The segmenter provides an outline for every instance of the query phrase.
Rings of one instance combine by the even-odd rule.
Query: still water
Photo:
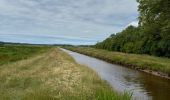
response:
[[[75,59],[77,63],[81,64],[86,65],[91,68],[98,73],[98,74],[102,79],[107,81],[113,88],[113,89],[118,91],[120,92],[129,91],[133,92],[133,98],[136,100],[170,100],[170,80],[165,79],[160,77],[154,76],[146,73],[131,69],[121,66],[115,64],[111,64],[101,60],[91,57],[74,52],[68,50],[62,49],[63,50],[69,54]]]

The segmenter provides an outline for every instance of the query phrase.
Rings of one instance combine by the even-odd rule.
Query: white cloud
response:
[[[138,25],[138,21],[133,21],[126,26],[126,27],[131,25],[137,27]]]
[[[136,19],[137,17],[137,4],[135,0],[79,0],[14,0],[0,0],[0,30],[1,30],[0,34],[3,33],[8,33],[13,34],[11,33],[24,34],[37,34],[40,36],[45,36],[45,34],[52,34],[58,36],[74,36],[78,38],[87,37],[92,39],[95,38],[100,39],[100,40],[105,38],[111,34],[119,31],[129,23]],[[135,26],[135,23],[131,23],[134,24]],[[94,41],[95,42],[98,40]]]

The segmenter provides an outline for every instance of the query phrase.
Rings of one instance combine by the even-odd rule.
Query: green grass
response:
[[[19,60],[28,58],[29,57],[35,55],[33,54],[41,53],[47,50],[49,47],[35,46],[31,46],[15,45],[0,45],[0,65],[2,65],[10,62],[14,62]]]
[[[141,70],[150,70],[159,72],[168,74],[170,77],[170,59],[166,58],[157,57],[148,55],[132,54],[118,52],[114,52],[105,50],[92,48],[88,47],[64,47],[64,48],[77,52],[87,55],[95,57],[109,62],[123,65],[129,67]]]
[[[74,59],[64,52],[56,48],[46,49],[45,47],[44,53],[37,52],[27,54],[27,59],[22,59],[22,56],[19,60],[6,63],[0,66],[0,100],[131,100],[131,94],[125,93],[120,93],[113,91],[111,87],[104,81],[100,79],[98,75],[93,71],[87,67],[76,63]],[[36,49],[33,47],[18,47],[20,48],[16,47],[18,51],[21,51],[29,48]],[[7,51],[8,53],[13,51],[7,50]],[[43,48],[36,50],[38,51],[42,49]],[[19,48],[21,49],[23,50],[19,50]],[[30,56],[33,55],[35,56]]]

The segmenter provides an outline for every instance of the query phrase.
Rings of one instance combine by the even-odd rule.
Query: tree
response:
[[[139,27],[129,26],[121,32],[112,35],[108,38],[102,42],[96,44],[96,47],[99,48],[116,51],[131,53],[149,54],[152,55],[161,56],[170,57],[170,0],[137,0],[137,1],[139,4],[138,10],[140,14],[139,15]]]

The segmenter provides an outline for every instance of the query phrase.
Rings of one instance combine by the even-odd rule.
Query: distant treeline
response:
[[[28,46],[26,45],[31,46],[71,46],[73,45],[65,44],[40,44],[26,43],[21,43],[7,42],[1,42],[0,40],[0,46],[7,45],[21,45]]]
[[[170,0],[137,0],[137,1],[139,4],[138,10],[139,12],[139,25],[138,27],[130,26],[121,32],[116,34],[113,34],[108,38],[102,42],[96,44],[95,47],[98,48],[105,49],[113,51],[117,51],[129,53],[146,54],[148,54],[158,56],[170,57]]]
[[[5,43],[0,41],[0,45],[5,45],[3,44]]]

